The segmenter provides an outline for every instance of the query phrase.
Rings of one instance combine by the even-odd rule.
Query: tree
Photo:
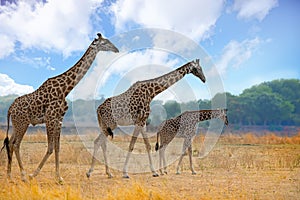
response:
[[[174,100],[169,100],[171,101],[167,101],[163,106],[165,109],[167,113],[167,119],[178,116],[181,112],[181,107],[179,103]]]

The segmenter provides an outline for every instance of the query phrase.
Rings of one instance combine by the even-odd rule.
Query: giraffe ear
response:
[[[102,36],[101,33],[97,33],[97,35],[99,39],[103,37]]]
[[[199,60],[201,59],[196,59],[196,62],[199,63]]]

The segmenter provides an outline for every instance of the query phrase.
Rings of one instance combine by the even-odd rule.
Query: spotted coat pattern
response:
[[[84,76],[90,67],[96,56],[99,51],[109,51],[118,52],[118,50],[109,40],[105,39],[99,33],[97,38],[95,38],[79,61],[75,65],[65,72],[59,75],[45,81],[38,89],[31,93],[16,98],[9,108],[7,115],[7,119],[8,125],[6,138],[3,145],[6,146],[8,157],[8,162],[7,173],[9,178],[11,178],[11,167],[13,151],[14,151],[20,168],[22,180],[26,180],[25,174],[26,175],[20,156],[19,150],[22,139],[27,129],[30,124],[34,125],[45,123],[46,125],[48,144],[48,150],[37,168],[29,177],[35,177],[39,172],[48,158],[55,149],[56,173],[57,178],[61,181],[62,179],[59,172],[59,161],[60,135],[63,118],[68,108],[67,102],[65,99],[70,92]],[[13,130],[12,136],[8,140],[9,124],[10,117],[11,118]]]
[[[196,133],[196,125],[198,122],[207,120],[215,118],[220,119],[227,125],[228,125],[227,113],[227,109],[218,109],[216,110],[207,110],[191,111],[187,111],[176,117],[171,119],[169,119],[163,122],[158,129],[157,136],[156,150],[159,150],[160,170],[161,174],[167,173],[166,168],[165,150],[168,144],[176,137],[180,138],[184,138],[183,146],[182,149],[182,153],[179,160],[177,167],[177,172],[179,175],[179,167],[181,163],[182,159],[185,154],[186,149],[188,149],[189,158],[190,162],[190,167],[193,174],[197,174],[196,173],[193,167],[192,160],[192,140]],[[164,172],[162,172],[162,168],[164,168]],[[160,139],[160,145],[158,144]]]
[[[131,141],[129,146],[129,150],[125,162],[123,172],[123,177],[128,179],[127,169],[130,156],[137,138],[140,133],[142,134],[148,155],[150,164],[150,168],[154,176],[157,176],[152,164],[152,159],[150,153],[151,147],[147,136],[143,129],[146,124],[146,121],[150,113],[150,103],[154,97],[181,79],[187,74],[191,73],[205,82],[205,77],[202,71],[202,68],[199,63],[199,59],[189,62],[173,71],[162,76],[156,78],[143,81],[139,81],[133,84],[128,90],[121,94],[107,99],[99,106],[97,110],[98,122],[101,130],[101,134],[96,139],[94,143],[94,154],[90,170],[87,172],[87,176],[89,177],[94,168],[96,154],[100,146],[103,150],[104,160],[106,167],[106,173],[109,177],[113,177],[107,165],[106,150],[106,140],[102,137],[110,135],[113,136],[112,130],[116,128],[119,125],[125,126],[128,125],[135,125],[135,127]]]

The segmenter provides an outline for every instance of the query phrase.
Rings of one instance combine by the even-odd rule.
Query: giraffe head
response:
[[[117,53],[120,51],[107,39],[103,38],[101,34],[99,33],[97,34],[98,38],[95,38],[90,46],[95,49],[96,49],[97,52],[102,51],[111,51]]]
[[[228,126],[228,125],[227,110],[229,109],[218,109],[217,111],[218,111],[217,113],[217,117],[222,120],[223,120],[225,125]]]
[[[191,64],[189,65],[190,69],[190,73],[191,73],[197,77],[201,79],[201,82],[202,80],[205,84],[206,79],[202,70],[202,68],[199,63],[199,59],[195,59],[197,60],[192,61],[188,64]]]

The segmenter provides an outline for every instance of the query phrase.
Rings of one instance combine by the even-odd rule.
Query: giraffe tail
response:
[[[108,126],[107,130],[109,134],[112,138],[112,140],[114,135],[111,128],[109,127]]]
[[[10,153],[8,152],[10,152],[9,143],[9,139],[8,135],[9,131],[10,118],[10,114],[11,114],[9,110],[8,109],[7,120],[7,127],[6,138],[4,139],[3,146],[1,149],[1,151],[0,151],[1,153],[4,148],[5,147],[6,147],[8,160],[10,161],[11,159]]]
[[[160,135],[158,131],[157,134],[157,142],[155,146],[155,150],[158,151],[159,147],[159,137]]]

